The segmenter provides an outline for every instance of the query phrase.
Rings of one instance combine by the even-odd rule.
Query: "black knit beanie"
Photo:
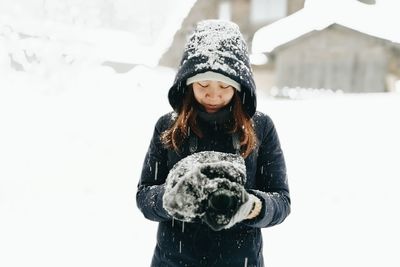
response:
[[[186,80],[191,77],[199,73],[210,71],[216,72],[226,76],[239,83],[241,87],[239,94],[246,112],[251,118],[256,110],[256,89],[250,64],[247,46],[241,33],[238,26],[234,22],[219,20],[205,20],[199,22],[196,26],[185,47],[181,62],[173,84],[168,93],[169,102],[175,111],[179,111],[182,104],[186,88]]]

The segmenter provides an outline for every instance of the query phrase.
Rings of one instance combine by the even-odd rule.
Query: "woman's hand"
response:
[[[255,202],[254,200],[252,209],[248,215],[246,219],[252,219],[256,217],[260,214],[262,207],[262,203],[256,196],[255,198]]]
[[[262,205],[260,199],[254,195],[246,192],[247,196],[248,196],[248,200],[242,204],[238,210],[232,217],[229,222],[225,227],[224,225],[224,229],[227,229],[244,220],[250,219],[254,218],[260,213]]]

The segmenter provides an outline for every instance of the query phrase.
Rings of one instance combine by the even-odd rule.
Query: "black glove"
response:
[[[212,183],[208,184],[208,189],[212,189],[208,196],[205,210],[205,214],[203,217],[203,221],[210,226],[213,230],[217,231],[228,227],[232,219],[239,210],[244,203],[249,199],[248,194],[244,189],[242,185],[232,182],[226,179],[216,178],[212,180],[211,179]]]

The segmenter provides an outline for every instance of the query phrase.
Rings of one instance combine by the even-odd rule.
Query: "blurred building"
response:
[[[400,60],[399,55],[400,49],[399,45],[387,40],[356,31],[338,24],[334,24],[320,31],[313,31],[277,47],[269,54],[271,67],[269,71],[274,77],[274,85],[265,85],[279,88],[288,87],[341,90],[349,93],[394,91],[394,80],[399,80]]]
[[[305,88],[341,90],[345,92],[382,92],[395,90],[395,82],[400,79],[400,53],[399,44],[393,43],[378,36],[365,34],[350,27],[334,24],[316,31],[310,30],[299,33],[294,31],[295,25],[290,25],[289,15],[296,15],[304,6],[305,0],[198,0],[184,21],[182,27],[175,35],[172,45],[162,57],[158,64],[176,68],[178,65],[183,52],[183,47],[194,25],[200,20],[204,19],[217,18],[231,20],[238,24],[247,42],[250,50],[254,33],[263,26],[284,23],[289,25],[284,34],[295,36],[290,41],[278,44],[268,53],[260,54],[261,58],[252,58],[254,75],[258,89],[269,92],[272,88],[297,87]],[[366,4],[374,4],[375,1],[364,0],[359,2]],[[274,32],[272,36],[283,32]]]

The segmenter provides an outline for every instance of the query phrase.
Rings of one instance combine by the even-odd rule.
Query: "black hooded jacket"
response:
[[[256,218],[242,221],[231,228],[219,231],[213,231],[205,224],[201,222],[190,223],[178,221],[170,216],[163,207],[162,201],[165,188],[165,181],[171,168],[181,159],[195,152],[206,151],[216,151],[230,153],[235,153],[233,136],[214,123],[207,120],[198,119],[198,123],[204,134],[204,138],[198,138],[194,149],[189,140],[184,141],[179,154],[172,150],[165,148],[160,139],[160,135],[172,125],[176,118],[176,112],[172,112],[163,116],[157,121],[148,151],[145,158],[136,196],[137,205],[147,219],[159,222],[157,237],[157,243],[152,261],[152,266],[249,266],[264,266],[262,251],[262,243],[261,228],[268,227],[281,223],[290,213],[290,201],[285,162],[276,130],[270,117],[256,110],[255,88],[248,59],[247,49],[236,25],[232,23],[216,21],[205,21],[198,25],[188,44],[179,70],[174,83],[169,92],[169,99],[172,106],[175,110],[179,110],[186,87],[185,83],[186,79],[198,73],[210,70],[219,72],[230,77],[241,84],[241,90],[240,95],[246,111],[251,117],[259,144],[245,160],[247,179],[245,187],[248,192],[258,197],[262,203],[262,210]],[[203,41],[210,47],[210,40],[202,39],[204,31],[208,31],[208,37],[214,33],[228,32],[228,41],[218,39],[221,45],[215,48],[229,51],[233,54],[221,52],[221,56],[213,59],[211,63],[207,53],[190,52],[192,40],[199,47]],[[232,69],[226,68],[227,63]]]

